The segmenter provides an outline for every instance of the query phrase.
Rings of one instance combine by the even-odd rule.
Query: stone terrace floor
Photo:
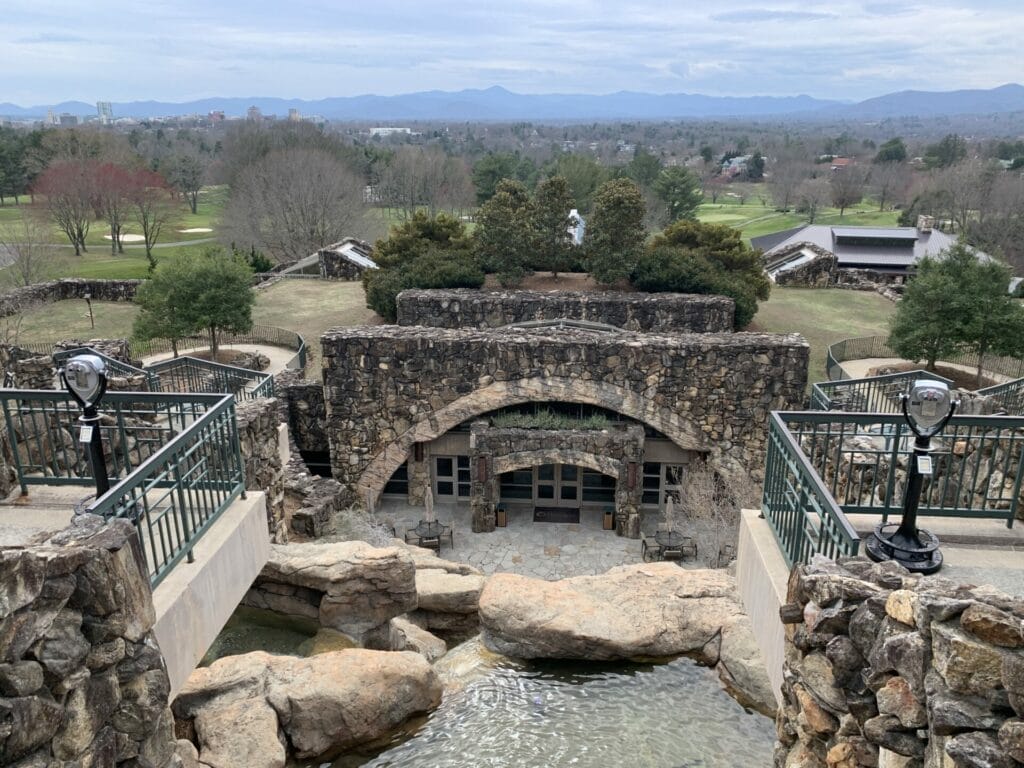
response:
[[[509,510],[508,527],[496,529],[493,533],[472,533],[469,508],[438,504],[435,511],[436,518],[446,524],[455,521],[454,548],[450,548],[445,539],[440,555],[447,559],[471,564],[485,573],[508,572],[549,580],[556,580],[572,576],[600,574],[615,566],[641,562],[641,541],[618,536],[614,531],[602,530],[600,510],[582,510],[580,524],[535,523],[529,510]],[[412,507],[402,503],[386,502],[378,511],[379,519],[393,521],[397,535],[401,537],[423,517],[424,507]],[[685,562],[686,567],[705,567],[700,559]]]

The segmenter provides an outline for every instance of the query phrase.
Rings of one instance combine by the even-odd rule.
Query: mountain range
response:
[[[1008,84],[996,88],[937,92],[902,91],[854,103],[813,98],[805,95],[789,97],[719,97],[696,94],[654,94],[624,91],[605,95],[563,94],[517,94],[500,87],[449,92],[436,90],[392,96],[368,95],[307,100],[260,97],[209,98],[181,103],[140,101],[112,104],[114,117],[148,118],[222,111],[229,116],[244,116],[249,107],[256,106],[266,115],[286,116],[292,107],[304,115],[339,120],[407,121],[424,120],[499,121],[520,120],[654,120],[680,118],[776,117],[880,119],[894,117],[1002,113],[1024,111],[1024,85]],[[80,116],[96,116],[96,105],[77,101],[27,107],[0,102],[0,116],[15,119],[43,118],[49,111]]]

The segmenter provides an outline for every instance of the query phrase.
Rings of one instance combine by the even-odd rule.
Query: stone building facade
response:
[[[501,494],[500,477],[505,473],[537,466],[574,467],[568,482],[574,484],[580,482],[575,468],[586,467],[612,479],[614,486],[611,508],[615,509],[618,528],[635,538],[639,532],[644,446],[644,429],[636,424],[603,429],[572,429],[560,430],[493,427],[485,419],[472,424],[470,436],[470,502],[472,509],[474,530],[492,530]],[[543,478],[540,504],[558,505],[566,481],[565,477],[552,471],[550,477]]]
[[[657,333],[707,333],[730,332],[733,328],[734,303],[729,297],[667,293],[499,291],[459,290],[431,290],[411,289],[399,293],[397,300],[398,325],[419,325],[448,328],[496,328],[517,323],[563,319],[600,323],[631,331]]]
[[[943,578],[914,576],[893,562],[875,564],[864,558],[852,558],[838,564],[822,559],[792,572],[782,619],[787,625],[782,708],[778,716],[775,764],[778,768],[857,768],[861,766],[899,766],[903,768],[1013,768],[1024,764],[1024,602],[987,587],[962,586]]]
[[[642,469],[646,483],[649,463],[660,466],[666,484],[665,467],[680,467],[694,451],[702,454],[726,477],[761,473],[765,452],[767,416],[771,410],[796,408],[803,401],[809,348],[802,337],[761,334],[660,334],[561,328],[454,329],[390,326],[333,329],[322,337],[326,425],[334,478],[363,498],[377,499],[390,490],[404,493],[412,503],[421,503],[427,486],[441,491],[439,469],[447,470],[443,488],[457,490],[451,501],[468,500],[472,479],[469,458],[469,424],[484,415],[532,404],[589,408],[644,428],[649,434]],[[473,521],[476,530],[489,530],[495,524],[488,510]],[[657,462],[650,457],[655,442],[671,453]],[[619,534],[637,535],[637,524],[620,526]]]

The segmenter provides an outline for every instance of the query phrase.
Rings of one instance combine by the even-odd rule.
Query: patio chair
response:
[[[419,538],[419,546],[424,548],[437,550],[440,553],[440,546],[441,536],[427,537],[423,537]]]
[[[661,559],[661,547],[653,537],[643,536],[642,539],[641,549],[642,561],[647,562]]]
[[[449,542],[449,546],[454,550],[454,519],[451,524],[443,526],[439,539],[443,539],[447,538]]]
[[[413,544],[419,544],[420,538],[416,533],[415,528],[407,528],[404,535],[404,539],[406,543]]]

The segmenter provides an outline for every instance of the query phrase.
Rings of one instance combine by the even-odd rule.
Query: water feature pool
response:
[[[580,768],[730,768],[766,768],[771,765],[775,729],[771,719],[746,711],[722,689],[715,673],[685,658],[662,664],[525,663],[497,657],[482,649],[477,638],[454,649],[435,667],[447,686],[443,704],[427,718],[409,726],[376,752],[349,753],[328,764],[335,768],[558,768],[569,766]]]

